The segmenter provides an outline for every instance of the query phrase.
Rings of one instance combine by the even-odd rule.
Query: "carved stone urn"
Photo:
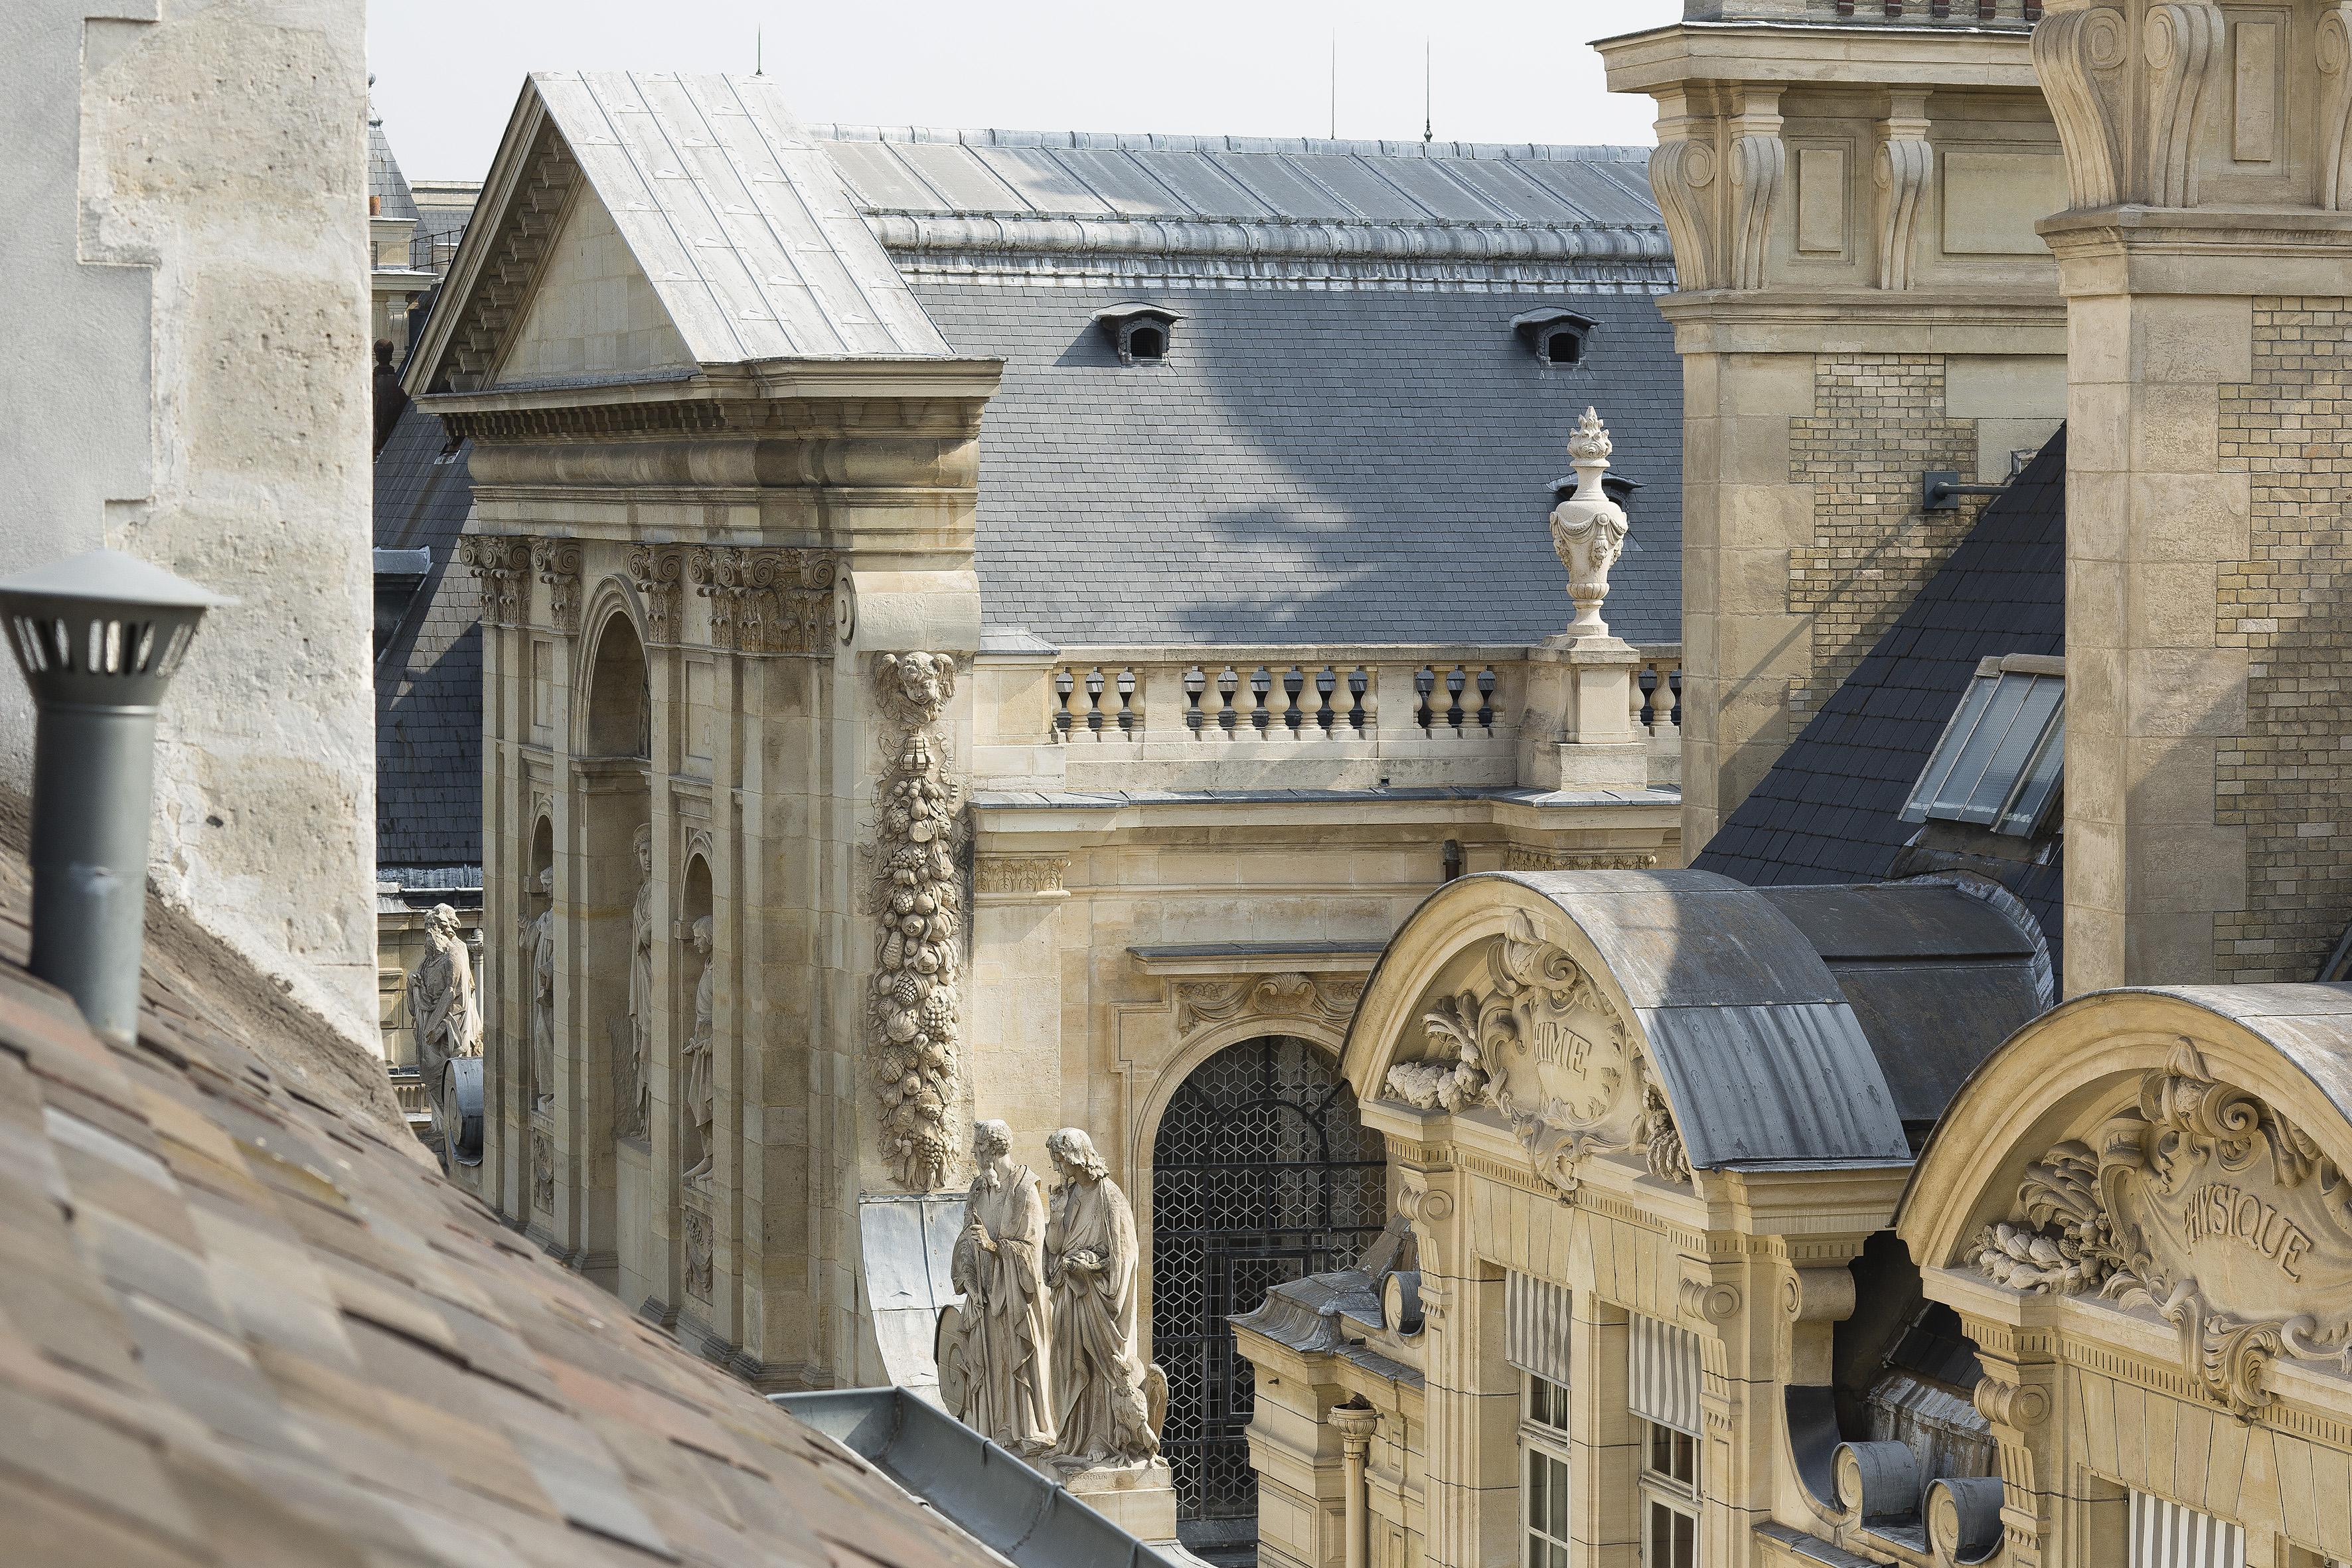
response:
[[[1554,508],[1549,521],[1553,547],[1569,574],[1569,591],[1576,614],[1566,636],[1570,640],[1602,639],[1612,636],[1600,612],[1609,590],[1609,573],[1622,552],[1629,525],[1623,510],[1604,495],[1602,482],[1613,445],[1595,408],[1587,407],[1567,446],[1578,480],[1574,494]]]

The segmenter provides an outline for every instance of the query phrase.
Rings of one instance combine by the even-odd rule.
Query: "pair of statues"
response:
[[[1048,1135],[1047,1148],[1059,1180],[1047,1201],[1031,1168],[1012,1163],[1007,1123],[984,1120],[974,1126],[973,1146],[978,1169],[950,1268],[964,1304],[943,1312],[939,1348],[942,1398],[960,1419],[1017,1454],[1066,1473],[1100,1468],[1142,1466],[1156,1458],[1166,1401],[1165,1377],[1137,1356],[1137,1239],[1132,1210],[1085,1131],[1067,1127]]]

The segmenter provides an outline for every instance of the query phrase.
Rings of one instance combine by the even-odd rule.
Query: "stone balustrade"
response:
[[[1025,656],[982,655],[983,667],[1028,665],[1038,678],[1026,682],[1035,706],[1012,701],[994,739],[1050,748],[1060,754],[1046,763],[1073,789],[1307,788],[1495,786],[1515,784],[1515,759],[1527,696],[1528,648],[1519,645],[1308,645],[1253,647],[1092,647]],[[1633,721],[1662,754],[1678,745],[1679,647],[1640,649],[1647,689],[1633,692]],[[1036,732],[1020,735],[1024,706],[1040,721]]]

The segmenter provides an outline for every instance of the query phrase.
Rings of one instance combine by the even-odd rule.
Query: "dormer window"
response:
[[[1575,312],[1560,309],[1545,309],[1523,313],[1514,318],[1511,325],[1540,362],[1552,367],[1566,368],[1581,364],[1595,321]]]
[[[1906,822],[1943,821],[1973,825],[2003,835],[2031,837],[2039,832],[2062,784],[2064,750],[2063,658],[2013,655],[1982,659],[1900,816]]]
[[[1092,318],[1117,349],[1122,364],[1156,364],[1166,361],[1171,345],[1173,326],[1182,317],[1177,312],[1161,306],[1142,302],[1125,302],[1096,312]]]

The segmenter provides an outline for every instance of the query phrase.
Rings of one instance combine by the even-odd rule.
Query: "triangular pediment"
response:
[[[541,73],[528,79],[467,231],[404,379],[413,394],[628,378],[668,371],[801,360],[950,361],[954,356],[864,219],[828,153],[792,117],[769,79],[627,73]]]
[[[497,353],[490,384],[502,387],[627,377],[694,368],[697,363],[607,208],[591,188],[575,191],[546,247],[535,282],[511,331]]]

